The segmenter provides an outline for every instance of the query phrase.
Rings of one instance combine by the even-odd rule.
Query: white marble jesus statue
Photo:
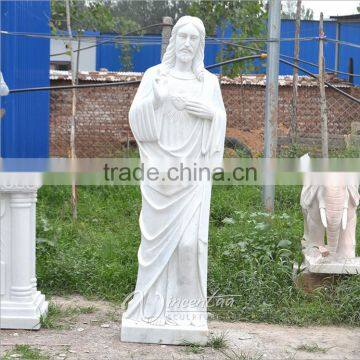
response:
[[[205,175],[201,180],[191,181],[174,180],[165,183],[145,181],[141,182],[142,208],[139,220],[141,232],[141,243],[138,253],[138,274],[134,296],[123,315],[121,337],[123,341],[152,343],[179,344],[188,341],[203,344],[207,342],[207,253],[211,184],[211,179]],[[204,68],[205,29],[201,19],[184,15],[177,22],[172,30],[170,41],[161,63],[148,69],[144,75],[129,112],[130,125],[140,150],[141,161],[146,165],[153,163],[174,165],[180,162],[187,164],[206,164],[212,172],[222,165],[226,122],[226,115],[218,79]],[[190,175],[183,175],[189,180]]]

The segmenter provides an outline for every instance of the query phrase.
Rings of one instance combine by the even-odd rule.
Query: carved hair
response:
[[[179,29],[186,25],[191,24],[198,30],[200,38],[199,46],[193,59],[192,65],[192,69],[195,75],[198,80],[202,80],[204,75],[204,59],[205,37],[205,28],[203,22],[199,18],[191,16],[182,16],[176,23],[172,30],[170,39],[165,53],[162,60],[160,68],[160,72],[161,76],[165,76],[169,73],[170,69],[174,67],[176,55],[175,54],[175,47],[176,37]]]

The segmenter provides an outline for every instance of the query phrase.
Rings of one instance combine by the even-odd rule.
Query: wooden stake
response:
[[[323,17],[323,13],[320,13],[319,34],[319,77],[320,99],[321,121],[321,127],[322,149],[322,157],[327,159],[328,155],[328,129],[327,106],[326,102],[325,81],[325,71],[324,48],[324,40]]]
[[[70,4],[70,0],[66,0],[66,13],[68,36],[68,47],[70,51],[71,55],[71,63],[72,81],[72,85],[76,85],[77,72],[76,65],[75,57],[72,45],[73,36],[72,35],[71,25]],[[72,114],[71,119],[70,142],[70,155],[71,159],[76,159],[75,144],[75,126],[76,104],[76,91],[75,87],[72,91]],[[77,199],[75,179],[72,179],[72,195],[71,200],[72,206],[72,214],[74,219],[78,218],[77,217]]]
[[[292,144],[297,143],[297,110],[298,88],[298,70],[295,66],[293,69],[293,86],[292,109],[292,114],[290,131],[290,135]],[[294,64],[298,66],[299,51],[300,47],[299,46],[299,41],[301,22],[301,7],[302,3],[301,0],[297,0],[296,20],[295,25],[294,59],[295,57]]]

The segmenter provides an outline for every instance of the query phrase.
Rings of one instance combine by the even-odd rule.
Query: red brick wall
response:
[[[76,134],[76,153],[78,157],[102,157],[113,156],[120,151],[123,145],[133,138],[128,121],[128,112],[133,98],[137,89],[137,85],[131,85],[124,86],[82,89],[77,92],[77,111],[75,132]],[[72,90],[51,91],[50,130],[50,156],[68,157],[70,145],[70,123],[72,107]],[[64,82],[53,81],[54,86],[64,85]]]
[[[122,86],[82,89],[78,91],[76,127],[76,152],[78,157],[100,157],[113,156],[121,151],[121,147],[132,141],[133,137],[128,122],[128,111],[136,91],[137,85],[130,84]],[[222,85],[222,92],[228,118],[227,135],[240,138],[248,146],[256,151],[261,151],[264,117],[265,87],[253,85]],[[67,156],[69,151],[70,125],[72,90],[51,91],[50,134],[50,156]],[[351,122],[360,120],[360,106],[331,89],[327,89],[328,118],[329,138],[338,138],[350,133]],[[317,140],[320,135],[320,118],[319,91],[317,87],[300,87],[298,103],[298,133],[301,138]],[[292,90],[290,86],[279,87],[279,136],[287,136],[290,127]],[[354,96],[360,99],[360,88],[345,89]],[[70,82],[52,81],[53,86],[68,84]]]

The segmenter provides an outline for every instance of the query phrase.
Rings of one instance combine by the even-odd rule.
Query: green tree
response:
[[[230,42],[237,42],[241,45],[241,40],[248,38],[257,38],[266,36],[266,13],[264,5],[262,1],[238,1],[197,1],[192,3],[189,9],[189,15],[197,16],[203,20],[208,36],[214,36],[219,30],[223,38],[226,29],[230,28],[232,33]],[[222,49],[217,56],[217,61],[222,61],[233,58],[253,54],[247,49],[232,45],[224,44]],[[256,70],[252,62],[238,62],[223,67],[223,73],[229,76],[237,76],[246,70],[251,71]],[[249,45],[260,50],[264,48],[265,42],[254,42]]]
[[[360,14],[360,2],[358,8],[357,6],[357,10]]]
[[[171,16],[176,23],[178,18],[186,14],[190,5],[190,1],[178,0],[164,0],[160,1],[154,0],[145,0],[141,1],[127,0],[112,1],[112,11],[116,16],[120,15],[132,20],[139,24],[142,28],[151,25],[161,23],[164,16]],[[160,34],[162,29],[160,25],[159,27],[154,27],[146,30],[147,33],[156,34]]]
[[[86,30],[90,30],[102,32],[115,32],[122,33],[130,30],[139,25],[135,22],[123,16],[114,16],[112,9],[112,1],[108,0],[96,0],[86,1],[70,0],[71,16],[72,27],[77,31],[82,32]],[[51,0],[51,17],[50,24],[53,30],[66,30],[66,22],[65,1],[55,0]]]
[[[288,0],[283,4],[282,9],[282,18],[285,19],[296,19],[296,1],[292,0]],[[305,8],[305,6],[301,6],[301,19],[304,20],[313,20],[314,14],[313,10],[309,8]]]
[[[113,2],[109,0],[94,0],[86,1],[70,0],[71,20],[72,29],[75,35],[80,37],[86,31],[92,30],[102,33],[108,33],[125,34],[140,27],[135,21],[123,16],[115,16],[112,10],[113,6]],[[66,31],[66,15],[65,0],[51,0],[51,13],[50,26],[54,35],[59,31]],[[119,39],[122,44],[121,61],[125,70],[130,70],[131,66],[131,52],[133,49],[125,38]]]

